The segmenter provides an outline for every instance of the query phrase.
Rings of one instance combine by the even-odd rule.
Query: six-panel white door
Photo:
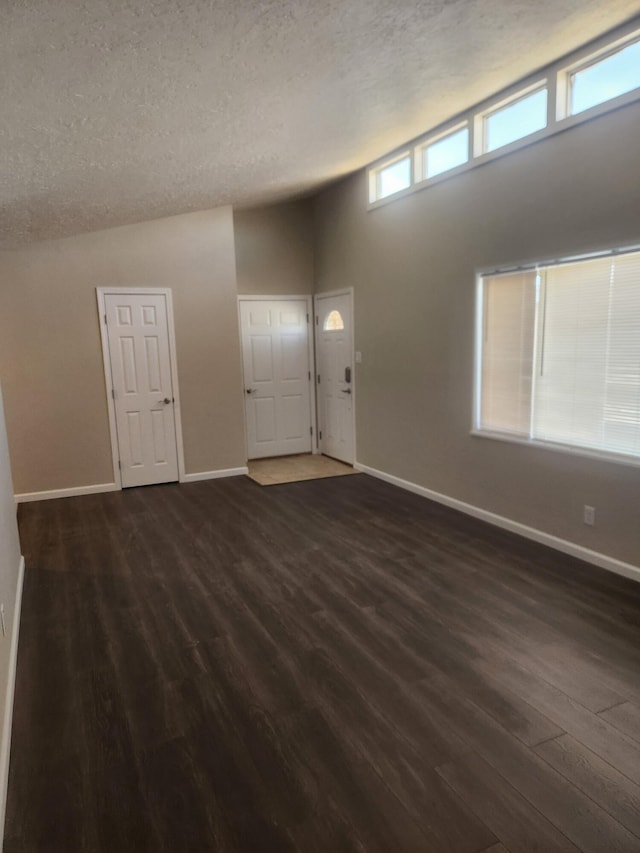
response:
[[[354,462],[353,354],[352,307],[351,293],[337,295],[317,296],[315,300],[316,325],[317,393],[319,428],[319,445],[322,453],[350,464]]]
[[[123,488],[178,480],[177,444],[169,349],[168,322],[166,300],[163,294],[150,293],[146,295],[132,294],[104,294],[119,455]]]
[[[311,452],[311,421],[308,306],[306,298],[281,300],[240,300],[240,320],[241,324],[248,451],[249,459]]]

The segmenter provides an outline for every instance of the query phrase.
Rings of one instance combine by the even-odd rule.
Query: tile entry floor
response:
[[[355,474],[359,473],[353,467],[326,456],[310,454],[299,454],[299,455],[275,457],[264,459],[249,460],[248,465],[248,476],[256,482],[264,486]]]

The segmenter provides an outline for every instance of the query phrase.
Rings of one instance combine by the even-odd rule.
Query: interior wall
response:
[[[96,292],[96,287],[157,287],[172,288],[186,472],[199,473],[246,465],[241,369],[236,298],[235,259],[232,209],[228,207],[112,229],[62,240],[39,243],[14,251],[0,253],[0,379],[4,385],[7,422],[16,493],[25,493],[110,483],[113,479],[110,440]]]
[[[478,270],[638,243],[640,231],[640,180],[637,133],[640,122],[640,104],[636,103],[381,207],[368,213],[366,172],[360,172],[320,194],[316,203],[316,279],[318,291],[353,285],[355,290],[355,347],[362,352],[362,364],[357,366],[357,460],[364,464],[632,564],[640,565],[640,469],[632,466],[471,436],[474,363],[475,278]],[[583,504],[596,507],[596,526],[587,528],[582,522]]]
[[[312,294],[314,285],[313,254],[313,206],[311,200],[304,199],[265,207],[234,211],[234,218],[238,293],[242,295],[267,295]]]

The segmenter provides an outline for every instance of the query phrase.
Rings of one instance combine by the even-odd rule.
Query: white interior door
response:
[[[240,300],[240,314],[243,360],[248,450],[248,457],[252,459],[272,456],[310,452],[312,444],[311,423],[308,304],[307,299]]]
[[[338,295],[317,296],[315,300],[316,326],[317,392],[319,427],[319,446],[322,453],[350,464],[354,462],[354,399],[352,296],[350,292]]]
[[[107,331],[122,486],[127,487],[153,484],[178,480],[177,443],[169,344],[167,303],[164,294],[150,292],[149,294],[104,294]]]

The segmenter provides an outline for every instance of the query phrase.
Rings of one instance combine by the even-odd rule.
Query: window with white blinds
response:
[[[481,277],[479,362],[476,425],[479,431],[530,440],[640,458],[640,251],[538,267],[530,270]]]

